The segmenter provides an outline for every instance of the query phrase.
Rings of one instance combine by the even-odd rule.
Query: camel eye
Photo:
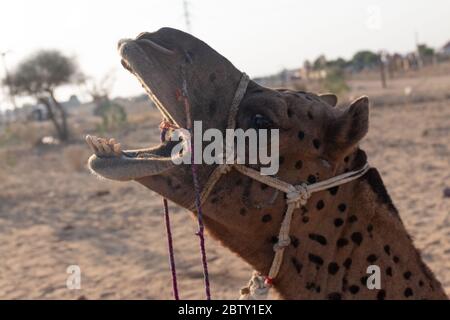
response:
[[[260,114],[257,114],[252,117],[252,121],[251,126],[252,127],[256,129],[269,129],[273,126],[273,122],[271,120],[264,116]]]

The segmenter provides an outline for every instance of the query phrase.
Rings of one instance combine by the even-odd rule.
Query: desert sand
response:
[[[0,299],[171,299],[171,285],[161,199],[158,195],[133,182],[123,183],[101,180],[89,173],[84,164],[90,153],[82,140],[84,134],[96,132],[83,119],[85,127],[77,128],[77,142],[67,146],[46,146],[32,147],[20,142],[0,147]],[[440,75],[404,78],[390,81],[388,90],[381,90],[378,80],[351,80],[352,96],[368,94],[372,101],[369,133],[361,146],[368,153],[370,164],[378,168],[407,228],[427,263],[450,295],[450,198],[444,197],[444,189],[450,185],[450,76]],[[171,204],[175,251],[181,296],[185,299],[204,299],[203,283],[195,221],[189,212]],[[206,238],[213,299],[235,299],[251,274],[251,267],[214,240]],[[121,132],[111,134],[127,147],[139,147],[155,143],[158,138],[157,126],[160,116],[148,105],[147,116]],[[81,269],[81,290],[66,289],[66,268],[70,265],[79,265]],[[412,89],[410,97],[404,94],[406,86]]]

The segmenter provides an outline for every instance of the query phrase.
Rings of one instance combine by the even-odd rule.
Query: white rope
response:
[[[240,292],[240,296],[239,300],[263,300],[267,299],[270,287],[266,286],[265,281],[265,277],[259,274],[258,272],[254,271],[251,278],[248,283],[247,287],[242,288]]]
[[[265,279],[263,288],[260,287],[260,282],[254,277],[263,277],[253,275],[246,290],[241,290],[240,300],[245,300],[264,299],[272,285],[272,281],[277,277],[283,261],[284,251],[290,244],[290,226],[294,210],[306,204],[312,193],[326,190],[333,187],[344,184],[362,177],[370,168],[367,162],[361,169],[342,174],[326,180],[308,185],[304,183],[299,185],[292,185],[278,179],[267,176],[261,176],[256,170],[240,165],[234,165],[233,168],[246,175],[286,193],[287,197],[286,202],[288,206],[283,220],[280,229],[277,242],[274,246],[275,255],[270,268],[268,275]],[[260,293],[265,292],[265,294]]]

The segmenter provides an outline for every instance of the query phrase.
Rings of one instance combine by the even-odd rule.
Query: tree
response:
[[[375,53],[367,50],[363,50],[365,51],[360,51],[356,53],[353,57],[351,61],[351,63],[353,67],[356,71],[360,71],[366,68],[372,69],[378,66],[380,62],[378,54]]]
[[[54,126],[58,136],[61,141],[67,141],[69,138],[69,131],[67,123],[67,114],[65,109],[58,101],[55,96],[55,90],[61,86],[76,82],[81,75],[76,64],[73,59],[67,57],[57,50],[42,50],[33,54],[21,62],[9,77],[9,80],[12,92],[16,95],[28,96],[33,97],[40,103],[46,107],[48,115]]]
[[[320,55],[313,63],[313,69],[319,71],[319,70],[323,70],[326,66],[327,62],[326,57],[324,55]]]
[[[127,120],[127,115],[123,106],[111,100],[110,96],[114,82],[113,72],[110,72],[101,79],[97,81],[91,78],[86,78],[84,82],[87,92],[91,95],[93,103],[95,104],[94,115],[102,118],[102,124],[97,129],[101,132],[117,129],[124,125]]]
[[[344,59],[342,58],[338,58],[335,60],[327,61],[327,67],[330,68],[337,68],[343,70],[347,67],[348,62]]]
[[[423,57],[433,57],[435,53],[435,50],[433,48],[429,47],[425,44],[421,44],[423,45],[418,45],[418,51],[420,56]]]
[[[332,92],[336,94],[340,94],[349,90],[350,89],[345,79],[345,73],[343,69],[338,67],[331,67],[327,69],[327,71],[326,76],[323,82],[323,86],[327,91]]]

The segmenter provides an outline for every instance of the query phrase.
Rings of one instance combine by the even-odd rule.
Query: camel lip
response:
[[[171,160],[171,152],[176,143],[170,139],[157,145],[152,146],[148,148],[142,148],[130,150],[126,150],[122,151],[122,156],[129,158],[152,159],[157,158],[161,160]]]
[[[113,180],[124,181],[134,180],[150,176],[159,175],[173,169],[176,165],[173,161],[172,154],[172,150],[176,143],[172,141],[168,141],[147,149],[123,150],[119,156],[107,157],[102,157],[95,154],[90,157],[88,161],[88,167],[92,172],[101,177]]]

